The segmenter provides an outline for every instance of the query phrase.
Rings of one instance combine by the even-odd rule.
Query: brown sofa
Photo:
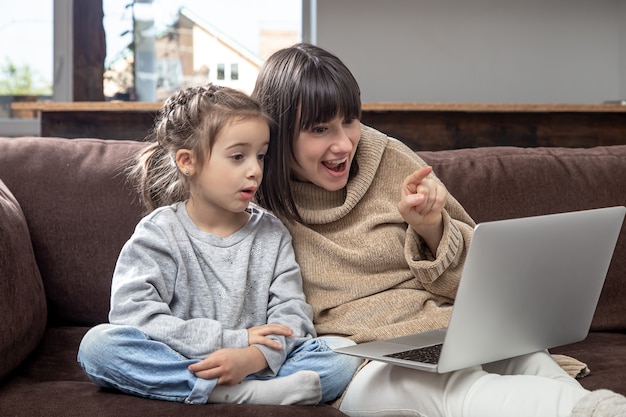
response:
[[[225,405],[192,406],[137,398],[98,388],[87,379],[76,362],[77,345],[89,327],[107,320],[111,274],[120,248],[131,234],[143,211],[122,173],[128,157],[140,147],[140,143],[129,141],[19,137],[0,139],[0,242],[0,416],[107,416],[138,415],[167,416],[181,414],[189,416],[294,416],[343,415],[332,407]],[[420,153],[475,219],[481,221],[616,205],[626,205],[626,145],[586,149],[493,147]],[[553,350],[571,355],[587,363],[592,372],[580,381],[590,389],[604,387],[626,394],[626,234],[623,227],[589,337],[583,342]]]

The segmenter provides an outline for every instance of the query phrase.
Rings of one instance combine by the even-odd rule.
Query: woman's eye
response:
[[[236,154],[231,157],[231,158],[236,161],[244,160],[242,159],[244,158],[243,154]]]
[[[311,130],[313,133],[320,134],[325,132],[326,130],[326,128],[321,126],[316,126],[311,129]]]
[[[257,159],[261,161],[263,161],[264,160],[266,155],[264,154],[259,154],[258,156],[257,154]]]
[[[354,121],[357,119],[353,118],[348,118],[344,120],[343,123],[348,125],[354,123]]]

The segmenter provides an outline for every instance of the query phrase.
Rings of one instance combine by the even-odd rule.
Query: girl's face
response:
[[[338,191],[347,185],[351,165],[360,139],[361,129],[359,119],[348,119],[338,116],[328,122],[316,124],[311,129],[301,131],[294,141],[294,148],[295,160],[292,166],[293,173],[298,180],[312,183],[329,191]]]
[[[217,219],[226,222],[235,214],[242,213],[251,201],[262,180],[264,159],[269,143],[269,126],[263,118],[256,118],[232,122],[225,126],[217,136],[212,148],[203,165],[194,164],[193,169],[194,174],[191,179],[188,209],[192,218],[198,223],[202,223],[202,217],[207,224],[209,219]]]

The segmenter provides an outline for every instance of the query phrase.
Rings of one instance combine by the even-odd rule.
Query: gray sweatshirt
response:
[[[258,345],[270,367],[261,374],[275,375],[289,352],[304,341],[316,336],[312,320],[312,309],[305,301],[300,270],[296,262],[289,232],[277,218],[256,206],[249,206],[251,217],[245,226],[230,236],[224,238],[202,231],[191,221],[183,202],[154,210],[140,221],[131,237],[121,250],[112,281],[110,323],[137,327],[152,339],[163,342],[185,357],[201,359],[220,348],[241,348],[249,346],[247,328],[270,323],[282,324],[293,329],[293,337],[270,336],[282,344],[282,351]]]

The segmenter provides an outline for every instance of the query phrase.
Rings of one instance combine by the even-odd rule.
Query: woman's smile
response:
[[[343,175],[345,172],[348,165],[346,162],[348,161],[348,157],[343,157],[345,158],[339,159],[322,161],[322,165],[333,173]]]

